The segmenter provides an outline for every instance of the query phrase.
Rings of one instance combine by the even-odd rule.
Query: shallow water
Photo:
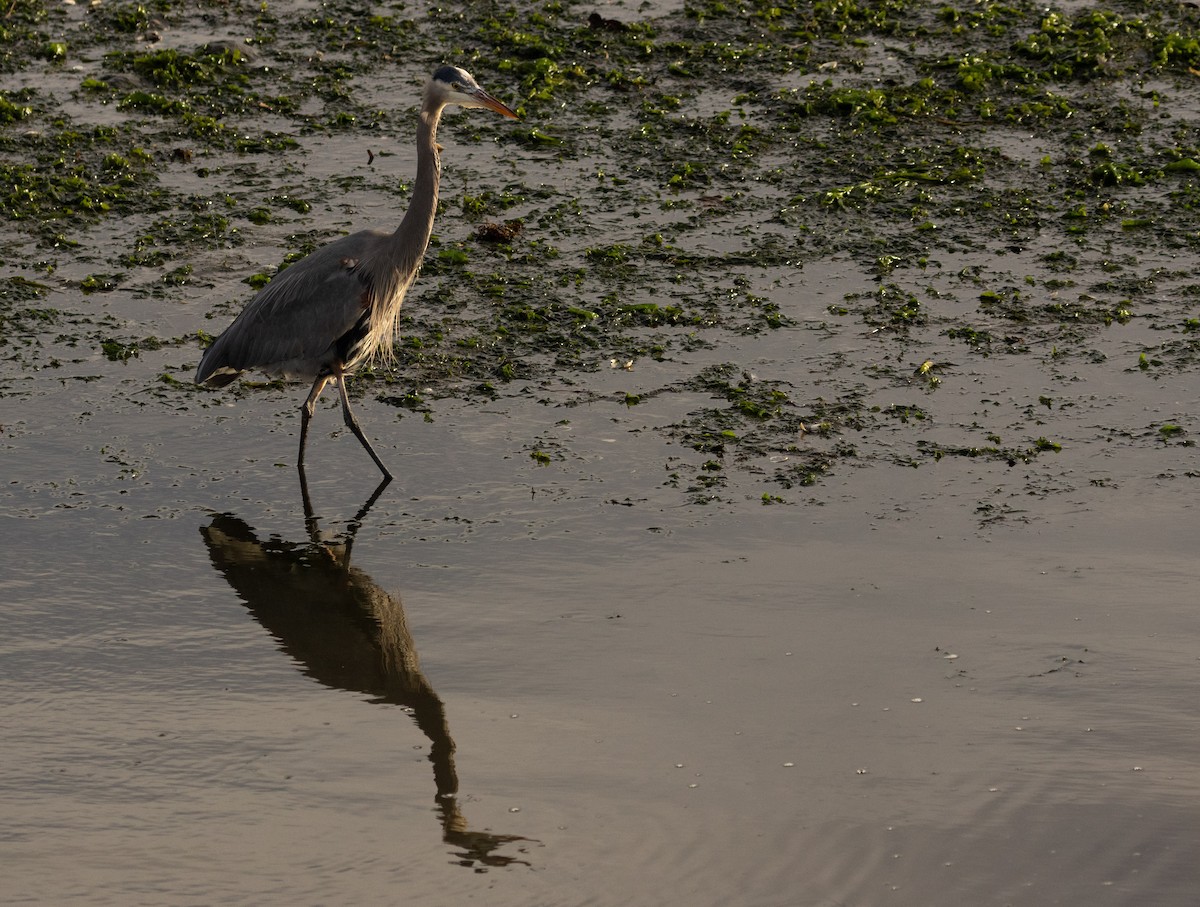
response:
[[[1196,507],[1170,480],[1133,476],[1104,501],[1040,500],[1035,521],[979,530],[970,505],[1007,476],[946,461],[933,468],[867,467],[827,484],[816,507],[684,508],[658,490],[657,445],[574,411],[580,462],[539,470],[503,453],[508,436],[535,428],[533,407],[453,408],[435,421],[379,425],[380,448],[404,473],[365,516],[352,545],[353,583],[323,561],[342,552],[311,547],[294,472],[261,455],[264,445],[291,454],[287,395],[267,393],[240,402],[231,434],[206,413],[106,412],[105,423],[139,462],[129,479],[97,452],[80,452],[76,427],[39,421],[9,443],[3,592],[7,900],[13,903],[381,902],[542,904],[694,903],[1185,903],[1190,896],[1197,795],[1193,549],[1183,532]],[[310,467],[317,514],[341,531],[371,488],[370,465],[349,436],[314,438]],[[214,512],[228,512],[259,540],[295,543],[305,558],[247,587],[232,587],[210,556]],[[410,633],[393,649],[415,659],[428,696],[365,687],[352,674],[389,672],[385,634],[399,617]],[[453,740],[457,798],[438,800],[430,729]],[[33,480],[58,460],[91,465],[64,488]],[[57,390],[42,382],[39,411],[53,414]],[[211,473],[183,479],[184,457]],[[362,602],[392,602],[388,618]],[[303,570],[330,581],[285,578]]]
[[[929,261],[880,264],[848,243],[815,253],[810,240],[861,228],[850,212],[800,230],[790,212],[813,187],[787,147],[722,202],[722,186],[668,193],[609,141],[636,123],[636,103],[544,120],[580,145],[568,151],[473,138],[466,117],[449,120],[439,242],[471,249],[471,268],[507,270],[516,285],[586,308],[608,291],[633,304],[767,296],[784,318],[767,331],[714,306],[716,323],[654,326],[666,355],[631,354],[615,327],[577,368],[546,357],[485,395],[474,372],[359,382],[358,417],[398,480],[384,489],[329,398],[319,407],[308,449],[308,514],[294,465],[301,387],[253,386],[216,393],[182,387],[200,355],[195,331],[219,331],[249,294],[243,279],[276,263],[309,230],[321,237],[395,217],[412,164],[404,112],[420,68],[407,63],[401,78],[373,71],[348,80],[367,104],[401,109],[378,133],[295,128],[302,145],[278,157],[207,151],[203,168],[163,164],[159,183],[181,198],[230,191],[242,209],[269,195],[304,190],[314,206],[184,253],[192,277],[164,290],[160,266],[130,266],[117,291],[81,295],[78,282],[118,262],[159,215],[142,211],[72,231],[81,246],[46,249],[15,223],[2,223],[3,274],[42,280],[58,321],[0,346],[0,682],[4,731],[0,751],[0,891],[10,904],[814,905],[1192,904],[1199,819],[1195,526],[1194,365],[1139,367],[1139,353],[1179,339],[1163,330],[1194,310],[1189,253],[1117,228],[1074,249],[1083,264],[1059,290],[1046,254],[1065,245],[1049,226],[1021,240],[931,240]],[[728,365],[742,393],[779,386],[806,421],[787,442],[702,451],[684,429],[729,410],[730,399],[695,378]],[[1159,283],[1131,303],[1138,317],[1081,327],[1010,321],[978,302],[981,289],[1021,287],[1038,305],[1080,299],[1118,304],[1113,275]],[[456,198],[521,186],[525,244],[552,238],[566,267],[477,251]],[[407,301],[406,330],[489,317],[495,306],[456,272],[430,268]],[[634,275],[603,272],[586,253],[657,231],[683,256],[730,256],[728,266],[642,258]],[[94,124],[137,120],[71,90],[95,59],[74,70],[18,73]],[[883,280],[918,293],[928,322],[902,328],[856,316]],[[1054,139],[997,127],[987,140],[1025,181]],[[167,47],[243,33],[241,22],[184,19],[162,35]],[[980,355],[947,336],[960,322],[1022,336]],[[832,458],[811,484],[778,482],[778,472],[819,452]],[[101,351],[107,338],[169,340],[116,362]],[[909,71],[883,44],[869,46],[866,73]],[[732,78],[690,97],[714,109],[746,86]],[[546,212],[577,190],[583,209],[559,225]],[[680,3],[641,8],[669,34]],[[384,399],[410,390],[422,396],[423,413]],[[1172,110],[1194,110],[1195,88],[1171,97]],[[824,416],[816,404],[845,404],[851,417]],[[755,258],[774,242],[797,253]],[[622,3],[602,13],[634,19]]]

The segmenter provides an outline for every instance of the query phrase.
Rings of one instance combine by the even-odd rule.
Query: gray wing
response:
[[[296,377],[315,377],[321,366],[333,360],[337,340],[354,328],[368,309],[372,296],[371,276],[359,264],[389,236],[381,231],[364,231],[332,242],[279,273],[252,299],[234,321],[205,352],[196,375],[196,383],[227,384],[242,370],[253,369]]]

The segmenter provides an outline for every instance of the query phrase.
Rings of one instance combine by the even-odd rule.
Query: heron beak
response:
[[[494,97],[483,89],[471,92],[477,102],[486,108],[504,116],[515,119],[519,119],[518,114],[506,105]]]

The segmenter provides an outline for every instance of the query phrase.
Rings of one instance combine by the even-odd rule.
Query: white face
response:
[[[509,108],[480,87],[471,74],[460,68],[448,65],[440,68],[434,73],[430,83],[430,90],[437,91],[443,104],[452,104],[469,108],[483,108],[490,109],[507,117],[516,118],[516,114]]]
[[[482,106],[478,100],[478,93],[482,90],[471,74],[458,67],[447,65],[441,67],[434,73],[431,81],[433,86],[438,89],[445,103],[463,106]]]

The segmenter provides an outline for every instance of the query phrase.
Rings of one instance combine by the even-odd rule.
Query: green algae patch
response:
[[[154,208],[165,203],[165,196],[158,187],[150,156],[130,140],[131,136],[109,128],[95,127],[87,129],[57,128],[47,134],[3,138],[3,144],[10,158],[0,162],[0,217],[29,223],[46,239],[64,228],[110,216]]]
[[[1197,370],[1197,284],[1189,264],[1200,250],[1199,13],[1190,6],[1117,2],[1100,9],[1025,3],[696,0],[661,13],[621,7],[603,16],[573,2],[444,3],[420,16],[398,4],[371,11],[337,0],[292,16],[268,4],[105,3],[87,11],[16,2],[1,22],[0,66],[36,87],[0,91],[0,220],[6,231],[5,329],[72,345],[128,369],[178,347],[152,345],[153,326],[84,324],[75,316],[131,298],[196,308],[195,326],[215,332],[270,275],[336,236],[367,226],[394,228],[410,195],[413,116],[420,84],[436,61],[461,63],[523,115],[519,123],[451,112],[443,126],[445,178],[436,236],[402,316],[395,372],[364,371],[354,385],[384,405],[438,419],[440,400],[536,399],[541,406],[592,406],[618,420],[643,419],[669,450],[664,482],[698,504],[743,499],[772,505],[868,462],[929,469],[949,459],[1001,469],[1072,460],[1079,442],[1048,422],[1071,414],[1072,387],[1097,379],[1145,383]],[[960,400],[1005,368],[1038,380],[967,406]],[[538,465],[573,462],[568,440],[539,440],[521,451]],[[189,388],[155,380],[162,394],[186,401]],[[75,264],[64,281],[39,283],[58,264]],[[1189,440],[1154,429],[1155,443]],[[184,362],[154,372],[184,374]]]

